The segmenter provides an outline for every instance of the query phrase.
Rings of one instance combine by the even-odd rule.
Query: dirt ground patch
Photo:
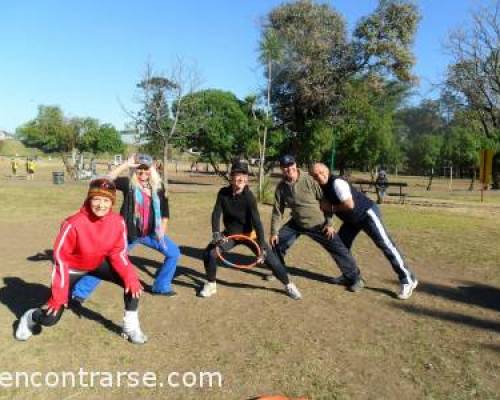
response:
[[[220,181],[176,175],[181,182],[171,185],[171,238],[183,248],[174,287],[179,295],[173,298],[143,297],[140,305],[141,323],[150,340],[145,346],[134,346],[121,339],[117,333],[122,317],[121,291],[111,284],[103,284],[88,302],[82,319],[68,310],[58,325],[24,343],[14,341],[12,324],[27,308],[40,305],[47,299],[51,264],[44,257],[32,258],[51,248],[61,220],[79,207],[86,191],[85,184],[51,185],[51,166],[43,167],[35,182],[0,178],[0,253],[2,257],[0,268],[0,372],[69,371],[154,371],[163,381],[170,372],[219,371],[223,377],[222,387],[207,388],[137,387],[18,388],[0,390],[0,399],[190,399],[245,400],[264,393],[283,393],[317,399],[496,399],[500,390],[500,275],[498,251],[500,216],[476,205],[456,209],[417,207],[409,205],[384,205],[382,209],[387,226],[419,277],[420,285],[412,298],[404,303],[396,299],[397,281],[388,263],[365,235],[359,238],[353,250],[368,286],[358,294],[350,293],[328,282],[328,277],[338,274],[338,269],[323,250],[307,238],[300,239],[287,257],[288,268],[305,298],[298,303],[285,296],[279,283],[264,281],[262,268],[246,272],[220,267],[218,294],[210,299],[197,298],[196,293],[203,281],[203,267],[199,256],[210,237],[210,213]],[[150,284],[161,259],[157,253],[138,247],[132,254],[132,260],[139,266],[141,279]],[[267,230],[270,222],[270,207],[263,205],[260,209]]]

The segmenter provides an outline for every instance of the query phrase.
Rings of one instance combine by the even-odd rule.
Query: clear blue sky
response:
[[[77,1],[27,0],[23,1],[2,2],[0,9],[0,128],[13,132],[17,126],[36,116],[38,104],[60,105],[67,116],[91,116],[122,129],[127,119],[120,105],[120,101],[127,107],[134,108],[135,83],[139,80],[148,59],[159,72],[167,72],[174,59],[179,56],[198,65],[205,87],[230,90],[240,97],[256,91],[264,83],[257,59],[259,21],[269,10],[283,2],[279,0],[145,0],[141,1],[117,0],[83,0]],[[439,81],[445,70],[448,58],[443,52],[442,45],[449,30],[458,27],[468,20],[468,14],[479,0],[418,0],[422,18],[414,48],[417,59],[415,71],[422,82],[418,90],[421,96],[429,96],[430,83]],[[329,0],[330,4],[346,17],[350,27],[362,16],[374,10],[378,2],[374,0]]]

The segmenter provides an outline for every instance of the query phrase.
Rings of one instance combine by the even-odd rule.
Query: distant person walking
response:
[[[16,158],[12,158],[11,161],[11,163],[12,175],[15,176],[17,175],[17,170],[19,166],[18,162]]]
[[[30,180],[34,180],[35,169],[36,167],[34,160],[30,158],[27,158],[26,165],[27,179]]]
[[[385,193],[388,185],[388,179],[387,174],[383,167],[379,170],[379,171],[376,178],[375,185],[377,197],[377,203],[379,204],[383,204],[384,202]]]

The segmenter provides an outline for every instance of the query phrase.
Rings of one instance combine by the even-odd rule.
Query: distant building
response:
[[[0,141],[3,140],[13,139],[14,137],[14,135],[9,133],[8,132],[4,130],[0,130]]]
[[[122,142],[126,144],[137,145],[141,145],[146,143],[145,141],[140,139],[140,136],[138,131],[134,129],[127,129],[119,131],[119,132]]]

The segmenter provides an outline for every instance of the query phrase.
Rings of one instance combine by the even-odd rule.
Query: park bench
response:
[[[409,185],[405,182],[387,182],[386,184],[387,188],[386,193],[387,196],[398,196],[400,203],[404,204],[406,199],[407,193],[403,190]],[[349,180],[351,184],[356,186],[363,193],[377,193],[375,182],[370,180],[362,179]],[[400,190],[393,192],[388,192],[392,188],[397,188]]]

